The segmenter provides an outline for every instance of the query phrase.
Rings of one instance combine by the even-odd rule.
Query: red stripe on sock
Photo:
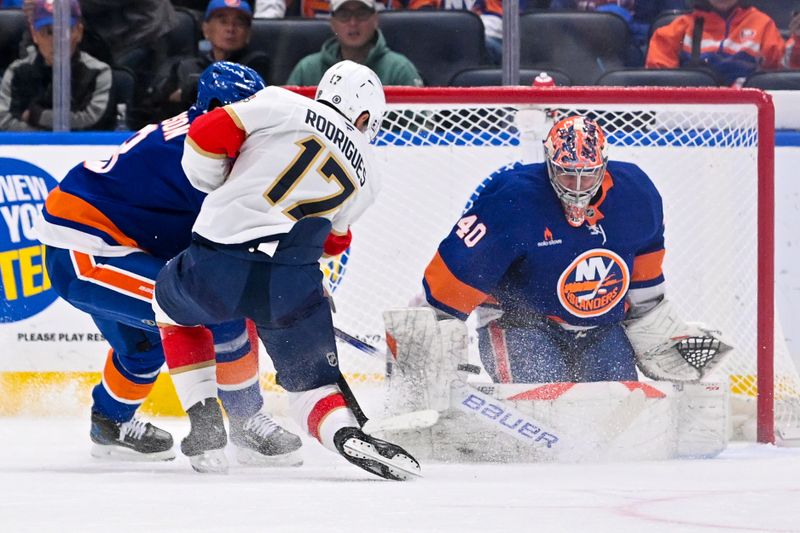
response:
[[[166,361],[171,371],[185,367],[215,360],[215,355],[213,337],[210,330],[202,326],[189,327],[179,326],[161,326],[159,330]]]
[[[250,351],[258,357],[259,350],[259,338],[256,324],[250,319],[246,319],[245,323],[248,335],[248,339],[250,343]]]
[[[308,429],[309,433],[315,438],[321,442],[319,433],[320,427],[325,418],[333,411],[339,408],[346,407],[346,401],[341,393],[334,393],[318,401],[311,410],[307,419]]]

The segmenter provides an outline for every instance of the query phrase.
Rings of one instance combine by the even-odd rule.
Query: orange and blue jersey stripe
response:
[[[120,230],[114,222],[102,212],[84,199],[72,194],[63,191],[59,186],[50,192],[47,198],[42,213],[45,220],[51,223],[68,227],[99,237],[108,244],[139,248],[139,244],[133,239]]]

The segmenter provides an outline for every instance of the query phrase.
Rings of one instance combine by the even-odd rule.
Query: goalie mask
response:
[[[551,129],[544,143],[546,163],[551,184],[564,209],[566,218],[570,225],[577,227],[584,223],[587,207],[602,183],[608,159],[605,139],[603,131],[595,121],[579,116],[571,116],[556,123]]]
[[[344,60],[334,65],[327,70],[319,83],[316,94],[315,99],[332,107],[348,119],[354,125],[363,112],[370,113],[365,132],[371,141],[376,137],[380,128],[386,108],[385,98],[382,84],[377,76],[370,68],[348,60]]]

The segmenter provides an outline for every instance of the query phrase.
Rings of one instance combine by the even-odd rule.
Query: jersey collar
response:
[[[613,180],[610,173],[606,170],[601,186],[597,193],[593,202],[587,207],[585,220],[588,225],[593,226],[605,217],[599,208],[605,199],[608,192],[613,186]]]

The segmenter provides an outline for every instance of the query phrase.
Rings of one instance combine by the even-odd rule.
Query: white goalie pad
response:
[[[389,349],[388,358],[388,394],[387,407],[390,414],[395,415],[420,410],[433,409],[441,412],[448,408],[450,384],[457,379],[459,366],[467,363],[467,329],[464,322],[456,319],[437,320],[434,310],[429,307],[389,309],[383,313]]]
[[[650,311],[636,319],[625,322],[626,333],[635,351],[638,366],[642,373],[652,379],[684,382],[697,381],[707,375],[724,360],[731,350],[732,346],[723,339],[721,333],[697,322],[686,322],[681,319],[672,303],[665,298]]]
[[[688,384],[661,382],[617,382],[526,384],[482,384],[473,386],[459,380],[451,383],[451,408],[443,412],[432,428],[393,432],[386,436],[420,457],[450,462],[586,462],[656,460],[684,457],[714,457],[727,447],[730,428],[726,388],[718,384]]]

